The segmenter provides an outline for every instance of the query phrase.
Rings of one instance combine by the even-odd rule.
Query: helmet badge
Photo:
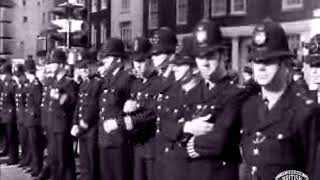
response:
[[[150,39],[150,43],[154,45],[159,44],[160,40],[160,36],[156,34],[151,38]]]
[[[198,31],[196,33],[196,38],[199,43],[204,43],[206,41],[208,37],[207,36],[207,32],[202,28],[204,27],[199,27]]]

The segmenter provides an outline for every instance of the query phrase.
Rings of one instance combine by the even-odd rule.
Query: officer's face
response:
[[[76,68],[74,71],[74,77],[76,81],[76,82],[80,82],[88,77],[88,70],[84,68]]]
[[[245,82],[249,81],[251,78],[251,74],[250,74],[246,72],[243,73],[243,78]]]
[[[196,57],[196,63],[198,68],[200,72],[200,73],[204,79],[210,79],[210,76],[215,72],[216,72],[220,64],[221,60],[221,56],[219,52],[215,52],[209,56],[201,57]]]
[[[253,69],[254,77],[258,84],[262,86],[266,86],[272,84],[276,78],[280,71],[281,67],[281,65],[278,59],[274,59],[266,62],[260,62],[254,61],[253,64]]]
[[[144,62],[139,62],[135,61],[134,60],[133,65],[138,75],[143,75],[147,70],[148,69],[147,64],[144,60]]]
[[[105,57],[101,59],[102,65],[103,66],[100,66],[98,70],[101,75],[103,75],[114,66],[116,59],[117,58],[112,56],[108,56],[106,57]]]
[[[56,63],[52,63],[47,65],[46,66],[46,72],[48,77],[53,77],[56,73],[57,75],[57,73],[60,69],[60,65]]]
[[[176,81],[180,81],[181,80],[187,76],[188,72],[190,72],[191,69],[189,65],[175,65],[173,68],[174,76]]]
[[[320,65],[319,67],[317,66],[310,66],[310,72],[309,70],[310,74],[310,79],[312,84],[320,84]]]
[[[32,81],[35,77],[35,75],[31,73],[27,72],[25,72],[25,77],[30,81]],[[21,76],[22,78],[24,77],[22,76]]]
[[[168,55],[166,54],[155,54],[157,55],[152,55],[152,60],[154,67],[158,69],[164,62],[165,61],[168,59]]]

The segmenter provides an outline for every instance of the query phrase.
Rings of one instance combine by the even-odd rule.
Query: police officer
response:
[[[51,151],[49,140],[50,139],[49,135],[53,133],[48,133],[48,126],[49,112],[50,92],[53,86],[54,74],[50,67],[49,59],[48,58],[45,65],[44,74],[44,78],[42,82],[43,87],[41,105],[41,122],[42,132],[44,139],[43,145],[44,149],[47,148],[49,154],[46,158],[44,162],[44,165],[41,171],[41,172],[37,178],[34,179],[38,180],[44,180],[49,178],[50,176],[50,170],[51,162],[50,149]]]
[[[293,85],[290,70],[292,62],[292,55],[288,47],[288,43],[284,29],[278,24],[270,20],[265,20],[254,28],[253,35],[253,50],[250,54],[250,59],[253,64],[253,70],[254,76],[257,82],[261,87],[261,93],[250,97],[244,104],[242,108],[242,132],[241,144],[243,151],[243,158],[247,165],[247,179],[253,179],[266,180],[273,179],[280,173],[287,170],[295,170],[304,172],[312,179],[320,179],[312,176],[316,170],[314,164],[316,148],[316,135],[318,131],[316,124],[319,118],[316,107],[313,101],[301,95]]]
[[[97,52],[93,49],[82,51],[82,59],[76,64],[75,69],[81,77],[82,81],[80,85],[77,104],[74,116],[74,124],[70,134],[79,137],[80,152],[79,156],[80,160],[80,175],[82,180],[88,180],[99,179],[99,169],[98,146],[97,142],[98,138],[98,131],[99,109],[99,92],[101,84],[101,80],[97,73]]]
[[[128,72],[124,70],[124,63],[125,57],[124,46],[121,40],[116,38],[108,38],[99,51],[98,55],[101,65],[99,68],[99,72],[102,78],[103,83],[101,87],[101,93],[99,97],[99,106],[100,110],[99,114],[98,141],[100,153],[100,179],[105,180],[130,180],[132,175],[131,168],[132,157],[130,151],[131,148],[128,139],[124,124],[121,123],[124,115],[122,109],[125,102],[130,96],[130,88],[133,77]]]
[[[159,76],[162,77],[161,80],[161,85],[163,90],[164,90],[169,87],[172,82],[173,78],[172,73],[171,75],[172,66],[170,62],[173,59],[177,44],[177,40],[176,35],[170,28],[166,27],[162,27],[155,31],[153,35],[150,39],[152,46],[152,47],[150,52],[152,61],[157,71]]]
[[[54,75],[54,79],[52,83],[52,87],[50,90],[50,95],[48,111],[48,120],[47,124],[48,128],[49,146],[51,155],[50,159],[51,163],[51,178],[55,180],[62,180],[60,179],[68,180],[75,179],[75,168],[72,143],[72,138],[70,134],[72,123],[72,119],[76,102],[77,96],[77,88],[74,82],[66,77],[66,73],[65,66],[67,57],[65,51],[58,49],[54,49],[50,55],[49,63],[50,63],[49,67],[52,71]]]
[[[8,143],[7,138],[5,125],[2,120],[0,115],[0,141],[1,149],[0,156],[4,156],[7,155],[8,151]],[[2,81],[4,74],[2,70],[4,68],[2,67],[7,61],[8,60],[4,58],[0,58],[0,93],[1,93],[3,86],[3,81]],[[1,112],[1,108],[0,110]]]
[[[158,103],[157,108],[160,120],[157,139],[160,144],[158,147],[158,155],[157,159],[158,163],[159,179],[163,180],[178,179],[187,179],[189,175],[188,160],[185,144],[189,134],[184,134],[183,127],[186,120],[192,119],[191,113],[189,113],[189,109],[195,104],[199,103],[202,95],[201,90],[198,86],[200,82],[199,76],[193,74],[196,65],[192,54],[193,48],[193,37],[185,37],[182,42],[182,47],[175,57],[172,61],[173,67],[173,74],[175,82],[162,96],[159,95],[157,99]],[[203,124],[208,125],[208,130],[212,124],[204,122]]]
[[[26,126],[28,129],[28,137],[29,147],[31,154],[31,173],[32,177],[38,176],[42,168],[43,162],[43,137],[41,125],[41,103],[42,97],[39,95],[42,94],[43,88],[41,83],[35,75],[36,71],[36,67],[35,62],[31,59],[25,60],[25,67],[26,71],[25,74],[29,84],[25,87],[26,99],[26,111],[25,116],[26,122]]]
[[[320,50],[319,46],[320,40],[320,35],[318,34],[311,38],[309,45],[308,44],[309,54],[305,57],[305,61],[307,68],[308,66],[308,70],[307,72],[309,76],[308,87],[308,91],[307,95],[312,99],[319,104],[320,100],[320,95],[319,90],[320,78],[319,80],[320,74]]]
[[[233,82],[233,77],[230,77],[226,70],[225,61],[226,48],[223,44],[223,39],[220,26],[211,20],[207,19],[202,19],[196,26],[193,32],[195,40],[194,54],[196,63],[202,78],[199,87],[201,96],[198,101],[201,101],[195,106],[196,110],[191,111],[193,115],[183,126],[183,132],[191,136],[187,141],[186,146],[187,153],[190,159],[189,164],[189,171],[187,179],[195,180],[196,179],[217,179],[225,180],[229,179],[235,180],[239,178],[238,173],[238,168],[240,160],[240,154],[238,146],[240,141],[239,131],[240,129],[240,104],[242,101],[244,91]]]
[[[130,99],[128,99],[124,105],[123,110],[126,115],[124,118],[124,123],[128,131],[130,131],[131,139],[134,144],[134,180],[150,180],[155,179],[155,143],[156,121],[156,115],[153,109],[154,99],[158,92],[157,85],[159,77],[156,72],[149,56],[151,45],[148,39],[143,37],[137,37],[133,42],[133,50],[131,53],[131,59],[133,63],[136,79],[132,82],[132,86],[130,92]]]
[[[17,126],[16,115],[15,96],[16,84],[14,80],[13,81],[12,70],[12,66],[10,62],[5,62],[7,63],[3,65],[3,71],[5,75],[3,77],[3,87],[0,100],[0,105],[2,110],[1,113],[2,120],[5,124],[6,126],[6,130],[8,141],[9,158],[8,165],[18,164],[18,135]]]
[[[15,95],[16,111],[17,115],[17,119],[19,135],[19,142],[21,146],[21,159],[19,163],[19,167],[24,167],[30,164],[30,152],[28,144],[28,133],[25,120],[25,107],[26,103],[25,94],[25,85],[27,84],[26,79],[24,72],[24,65],[20,64],[18,64],[15,68],[14,75],[14,79],[17,85],[17,87]]]

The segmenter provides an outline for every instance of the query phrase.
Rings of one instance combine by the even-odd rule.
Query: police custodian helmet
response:
[[[122,58],[126,57],[125,48],[124,50],[124,45],[121,39],[117,38],[108,38],[104,44],[103,44],[98,53],[98,59],[100,59],[104,58],[108,56],[122,57]]]
[[[170,54],[175,52],[176,46],[178,41],[177,40],[176,34],[173,31],[173,30],[168,27],[161,27],[161,28],[155,31],[153,35],[150,39],[151,45],[152,43],[151,55],[162,54]]]
[[[252,42],[251,51],[249,56],[249,60],[254,61],[264,61],[269,60],[273,58],[280,57],[292,57],[293,55],[290,51],[289,49],[287,37],[285,32],[283,28],[277,23],[269,19],[265,19],[267,20],[263,20],[261,24],[259,24],[254,28],[252,38]]]
[[[223,38],[221,30],[219,25],[213,21],[209,19],[203,19],[196,25],[193,31],[193,35],[195,40],[195,45],[193,53],[196,56],[205,56],[213,52],[218,50],[227,48],[223,43]]]
[[[306,63],[311,65],[312,66],[320,66],[320,34],[317,34],[313,37],[312,37],[310,41],[307,45],[307,49],[309,50],[309,54],[305,57],[305,61]]]
[[[151,45],[150,40],[144,37],[136,37],[133,42],[133,48],[131,52],[131,60],[134,61],[141,62],[145,61],[148,57],[151,49]]]
[[[173,64],[178,65],[187,65],[194,66],[196,65],[194,57],[192,51],[193,53],[194,44],[194,40],[192,36],[187,36],[182,39],[181,49],[176,53],[175,57],[172,62]]]

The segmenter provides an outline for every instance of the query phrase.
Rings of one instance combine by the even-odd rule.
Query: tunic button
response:
[[[258,148],[255,148],[253,151],[253,155],[258,156],[259,154],[260,153]]]
[[[260,132],[256,132],[257,137],[258,136],[261,136],[263,134]]]
[[[174,113],[178,113],[178,109],[174,109]]]
[[[169,153],[169,148],[167,146],[165,149],[166,154],[168,151]]]
[[[157,107],[158,110],[161,110],[161,106],[159,104]]]
[[[283,134],[278,134],[277,137],[278,140],[282,140],[283,138]]]
[[[227,163],[224,161],[222,163],[223,166],[226,166]]]
[[[211,107],[210,105],[210,109],[215,109],[215,106],[212,105]]]

